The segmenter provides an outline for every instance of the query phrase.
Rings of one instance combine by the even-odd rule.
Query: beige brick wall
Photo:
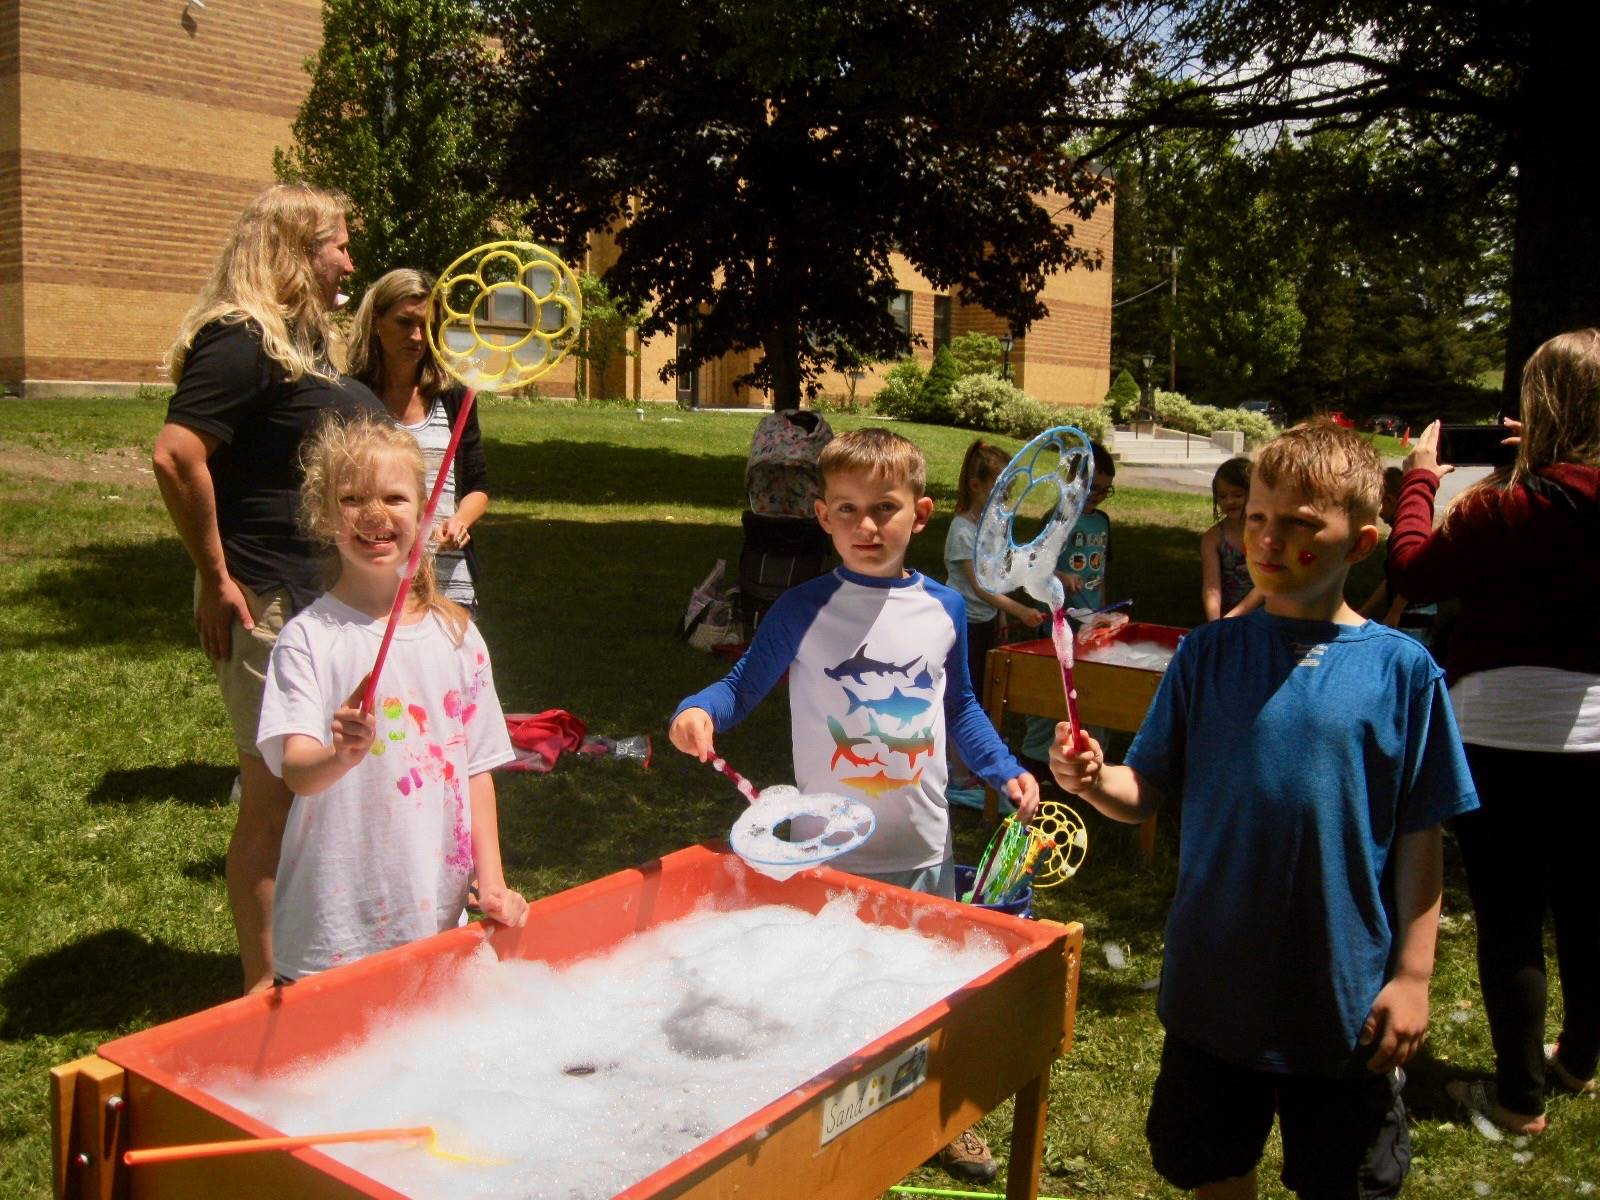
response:
[[[320,39],[320,5],[314,0],[224,0],[205,9],[120,0],[15,0],[6,10],[14,22],[15,114],[0,106],[0,215],[12,184],[18,220],[0,223],[0,284],[21,284],[23,335],[0,330],[0,378],[42,385],[67,380],[125,384],[160,381],[159,360],[202,283],[235,216],[252,194],[272,181],[271,152],[291,140],[290,125],[309,82],[302,66]],[[0,74],[7,66],[4,22],[0,23]]]

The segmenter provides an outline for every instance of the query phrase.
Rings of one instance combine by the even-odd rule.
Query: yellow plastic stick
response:
[[[393,1140],[427,1139],[431,1145],[436,1136],[434,1129],[428,1126],[320,1133],[253,1139],[246,1139],[128,1150],[123,1155],[124,1163],[130,1166],[283,1150],[291,1150],[324,1145]]]

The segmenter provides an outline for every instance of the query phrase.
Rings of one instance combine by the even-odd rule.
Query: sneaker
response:
[[[940,1150],[937,1156],[938,1162],[950,1175],[975,1182],[988,1183],[996,1177],[999,1169],[984,1139],[970,1128],[960,1134],[955,1140]]]
[[[1596,1079],[1580,1080],[1569,1072],[1559,1061],[1559,1043],[1551,1043],[1544,1046],[1546,1065],[1546,1092],[1563,1092],[1576,1095],[1595,1093],[1597,1089]]]

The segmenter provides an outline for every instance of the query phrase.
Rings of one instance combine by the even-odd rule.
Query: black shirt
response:
[[[366,412],[382,416],[384,408],[366,386],[346,376],[336,383],[309,373],[291,383],[283,367],[263,350],[260,328],[254,321],[228,322],[218,319],[197,332],[167,414],[167,421],[220,440],[208,463],[216,498],[217,521],[229,574],[256,592],[286,586],[296,610],[310,603],[324,589],[314,545],[300,535],[298,524],[301,444],[329,410],[347,418]]]

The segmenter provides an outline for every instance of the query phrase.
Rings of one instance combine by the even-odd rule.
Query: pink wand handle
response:
[[[1054,608],[1051,613],[1052,629],[1052,638],[1061,672],[1067,708],[1069,729],[1073,752],[1080,748],[1082,727],[1078,712],[1077,695],[1072,672],[1074,656],[1072,643],[1073,635],[1063,608]]]
[[[757,790],[748,780],[730,766],[720,756],[711,760],[710,765],[730,779],[749,803],[754,803],[758,796]]]
[[[398,586],[375,662],[369,675],[361,706],[362,714],[373,712],[380,674],[420,563],[425,543],[430,535],[442,491],[475,399],[475,390],[469,387],[466,392],[415,537],[404,573]]]

